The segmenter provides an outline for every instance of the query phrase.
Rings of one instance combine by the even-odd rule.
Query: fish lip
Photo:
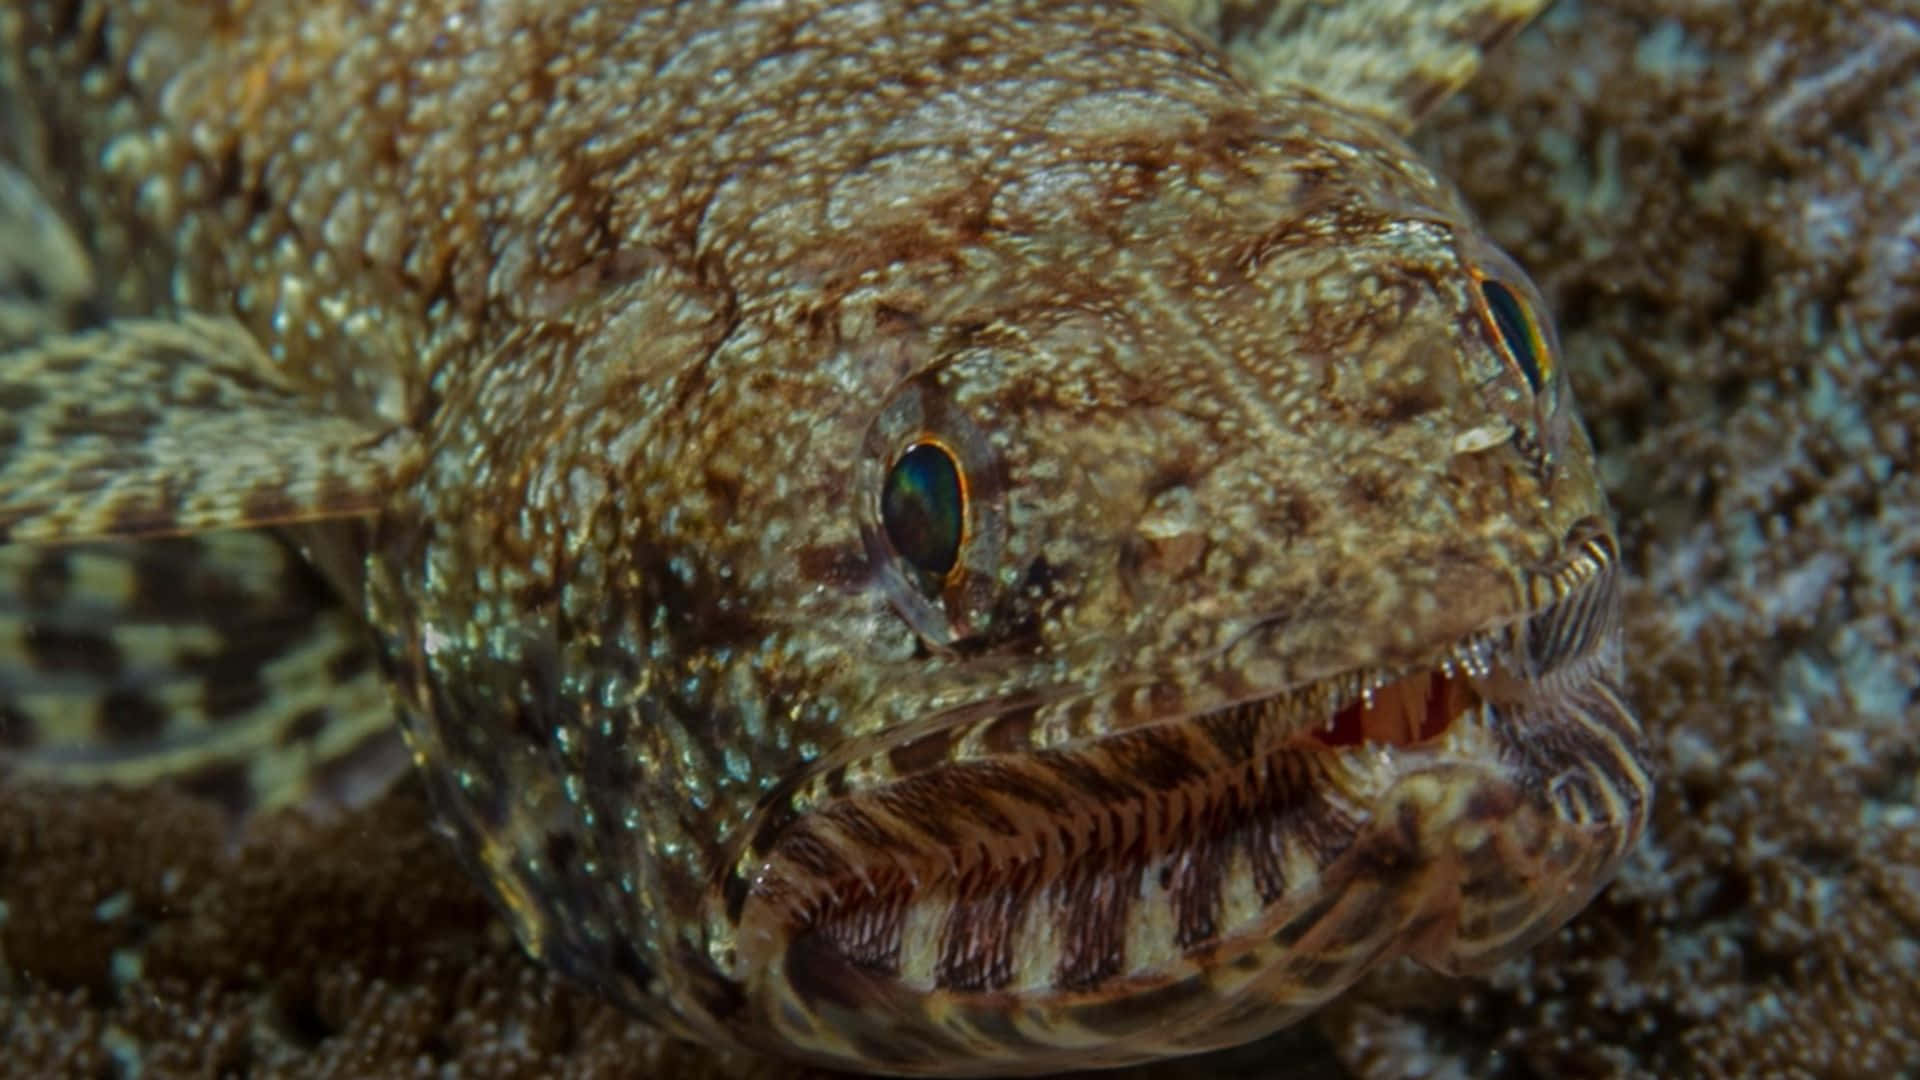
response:
[[[1618,665],[1621,638],[1618,546],[1610,527],[1600,518],[1587,518],[1573,525],[1555,558],[1525,573],[1518,588],[1528,602],[1517,612],[1426,650],[1418,661],[1360,665],[1273,690],[1250,693],[1229,704],[1194,710],[1173,711],[1141,721],[1147,724],[1192,722],[1241,709],[1291,712],[1290,733],[1305,740],[1346,709],[1382,689],[1426,673],[1470,681],[1480,702],[1490,706],[1515,705],[1547,707]],[[1362,745],[1389,753],[1405,753],[1430,740],[1413,743],[1366,742]],[[1255,625],[1221,650],[1222,656],[1260,630]],[[1350,749],[1315,742],[1322,750]]]

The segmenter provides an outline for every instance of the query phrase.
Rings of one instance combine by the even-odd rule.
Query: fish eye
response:
[[[885,477],[880,504],[881,520],[886,536],[895,551],[917,571],[923,588],[936,588],[954,572],[966,533],[966,483],[954,452],[938,442],[923,440],[913,444],[894,463]]]
[[[1507,353],[1526,378],[1534,393],[1541,393],[1553,375],[1554,359],[1545,334],[1528,305],[1506,285],[1494,278],[1480,278],[1479,285],[1491,321]]]

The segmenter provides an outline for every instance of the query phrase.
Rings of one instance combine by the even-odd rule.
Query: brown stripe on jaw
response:
[[[1175,945],[1183,951],[1205,948],[1220,937],[1225,869],[1243,846],[1267,903],[1280,896],[1287,843],[1324,864],[1350,843],[1357,827],[1315,795],[1322,780],[1315,765],[1327,751],[1299,745],[1275,747],[1265,759],[1201,767],[1194,754],[1208,754],[1204,735],[1172,729],[1126,732],[1087,752],[1049,752],[1016,766],[998,762],[959,763],[906,778],[799,817],[773,842],[768,865],[736,909],[758,904],[789,933],[835,951],[848,965],[894,977],[912,965],[904,953],[908,924],[916,907],[941,919],[927,976],[940,989],[974,993],[1006,990],[1031,962],[1020,950],[1047,949],[1053,987],[1068,990],[1092,990],[1127,970],[1127,935],[1145,873],[1157,864],[1174,919]],[[1148,767],[1143,757],[1157,750],[1169,756],[1165,768]],[[1048,786],[1048,777],[1076,776],[1074,787]],[[1040,940],[1027,941],[1043,921],[1053,929]],[[1043,792],[1044,807],[1022,796]]]
[[[848,963],[889,976],[899,975],[906,916],[912,892],[909,882],[896,873],[880,872],[871,881],[878,902],[862,905],[839,917],[828,918],[816,931]]]
[[[820,819],[864,852],[902,856],[911,856],[919,853],[919,846],[911,836],[890,828],[866,808],[854,802],[849,801],[834,804],[822,809]],[[810,821],[798,826],[802,828],[812,828],[814,824]]]
[[[941,936],[939,957],[935,969],[935,984],[944,989],[976,992],[1002,989],[1012,982],[1017,928],[1037,890],[1043,870],[1041,864],[1030,862],[1017,866],[1009,877],[995,874],[985,865],[961,880]]]
[[[1048,769],[1072,790],[1093,800],[1096,805],[1135,797],[1135,792],[1127,785],[1078,755],[1070,754],[1047,755],[1045,762]]]
[[[1348,846],[1360,825],[1319,796],[1316,751],[1283,751],[1269,760],[1270,780],[1266,787],[1272,798],[1265,812],[1251,815],[1243,827],[1244,844],[1249,856],[1255,890],[1263,903],[1272,904],[1287,892],[1285,841],[1295,837],[1313,854],[1326,858]]]
[[[1131,733],[1132,737],[1116,740],[1113,749],[1118,772],[1154,791],[1171,790],[1204,779],[1208,772],[1188,754],[1185,748],[1186,740],[1168,728],[1147,727]]]
[[[1174,944],[1181,949],[1190,949],[1212,941],[1222,929],[1219,925],[1224,888],[1223,871],[1228,865],[1233,823],[1248,816],[1237,790],[1229,798],[1215,801],[1196,825],[1198,839],[1171,859],[1160,875],[1174,919]]]
[[[1125,961],[1125,941],[1130,903],[1138,893],[1143,861],[1123,855],[1106,859],[1091,858],[1074,861],[1050,891],[1060,945],[1054,983],[1064,989],[1090,989],[1119,973]]]

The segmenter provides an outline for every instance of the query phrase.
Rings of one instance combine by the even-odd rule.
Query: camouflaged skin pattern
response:
[[[47,112],[28,167],[97,249],[107,304],[126,314],[227,314],[258,338],[264,370],[321,414],[416,441],[367,529],[318,532],[308,548],[365,614],[439,810],[532,951],[672,1029],[841,1066],[919,1073],[1026,1072],[1133,1061],[1246,1040],[1304,1014],[1383,959],[1407,952],[1445,970],[1478,968],[1560,924],[1606,880],[1643,825],[1648,792],[1637,723],[1620,698],[1612,530],[1565,386],[1522,373],[1501,341],[1478,282],[1497,277],[1545,316],[1524,277],[1483,240],[1456,195],[1393,135],[1426,101],[1255,85],[1187,26],[1115,3],[351,3],[225,5],[33,1],[0,16],[15,75]],[[965,474],[965,544],[937,589],[902,569],[878,500],[905,446],[933,439]],[[1328,717],[1472,679],[1475,703],[1420,746],[1316,744]]]
[[[37,546],[0,544],[0,781],[50,779],[70,783],[172,783],[221,807],[237,827],[248,815],[294,803],[321,810],[362,802],[406,764],[391,724],[392,708],[361,621],[335,599],[317,574],[282,539],[265,532],[236,531],[175,538]]]

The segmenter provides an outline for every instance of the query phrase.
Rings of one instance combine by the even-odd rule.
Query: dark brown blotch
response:
[[[1167,791],[1202,780],[1208,772],[1193,760],[1180,733],[1170,728],[1155,728],[1132,733],[1113,741],[1111,751],[1120,774],[1138,782],[1153,791]]]
[[[331,711],[323,706],[314,706],[301,711],[289,721],[277,740],[280,746],[285,747],[310,742],[323,732],[331,719]]]
[[[373,655],[370,649],[356,646],[344,649],[330,658],[327,664],[328,677],[334,684],[345,684],[351,682],[368,671],[373,665]]]
[[[1225,710],[1201,717],[1197,722],[1198,729],[1215,747],[1229,765],[1238,765],[1251,760],[1262,723],[1257,706]]]
[[[129,495],[113,505],[105,515],[105,532],[112,535],[131,536],[163,532],[175,528],[178,521],[178,509],[161,501]],[[142,461],[132,467],[145,467],[146,462]]]
[[[245,762],[221,762],[200,769],[181,778],[177,786],[187,794],[217,804],[232,817],[239,818],[256,803],[257,797]]]
[[[31,614],[56,611],[66,603],[73,580],[72,554],[78,549],[54,547],[34,553],[30,564],[22,577],[15,579],[14,583],[19,590],[20,601],[25,611]]]
[[[38,728],[25,713],[10,705],[0,704],[0,749],[22,751],[32,748],[38,741]]]
[[[887,978],[853,964],[834,941],[815,933],[802,933],[794,938],[787,947],[784,966],[787,983],[801,1003],[814,1014],[835,1010],[857,1011],[869,1003],[867,996],[876,977]]]
[[[548,871],[557,878],[570,876],[579,856],[580,848],[579,838],[570,831],[552,830],[547,833],[541,847]]]
[[[1318,500],[1299,490],[1276,485],[1263,503],[1262,519],[1268,530],[1278,540],[1292,540],[1308,534],[1320,524],[1324,515]]]
[[[1429,382],[1422,381],[1410,384],[1388,384],[1378,389],[1364,412],[1365,417],[1381,428],[1397,427],[1440,408],[1443,403],[1438,392]]]
[[[1394,490],[1394,480],[1376,467],[1362,466],[1354,469],[1348,476],[1343,491],[1350,503],[1357,509],[1368,510],[1382,506],[1390,499]]]
[[[982,731],[980,739],[982,746],[991,753],[1004,754],[1014,754],[1026,752],[1032,748],[1032,730],[1038,714],[1038,705],[1028,705],[1010,709],[995,717]]]
[[[730,866],[722,883],[722,893],[728,920],[736,924],[740,921],[747,900],[752,892],[750,882],[735,868]]]
[[[1100,804],[1114,805],[1137,798],[1139,790],[1123,780],[1110,775],[1108,771],[1079,753],[1055,752],[1042,755],[1039,762],[1066,786]]]
[[[951,757],[953,730],[943,726],[888,751],[889,764],[898,777],[909,777],[932,769],[948,762]]]
[[[257,488],[248,492],[243,501],[242,509],[246,520],[254,522],[269,522],[289,520],[295,516],[298,508],[284,488],[276,486]]]
[[[41,363],[44,372],[55,375],[74,375],[85,371],[92,364],[92,356],[83,348],[74,348],[66,351],[52,350],[41,355]]]
[[[641,571],[646,605],[666,615],[673,637],[689,648],[732,649],[757,640],[765,631],[758,617],[737,593],[709,574],[697,558],[678,563],[668,551],[646,550],[635,559]]]
[[[41,405],[46,399],[45,392],[30,384],[14,382],[0,384],[0,413],[17,414]]]
[[[795,555],[797,572],[801,580],[825,586],[841,592],[855,592],[865,587],[872,578],[872,566],[861,549],[835,545],[810,545],[799,550]]]
[[[220,654],[206,665],[187,665],[189,669],[202,671],[206,684],[205,698],[208,718],[215,723],[228,723],[254,714],[269,703],[270,690],[260,676],[265,664],[286,652],[286,642],[280,642],[278,648],[238,649]]]
[[[1056,817],[1067,814],[1072,804],[1057,787],[1023,767],[987,762],[969,771],[966,782],[977,785],[982,792],[1003,796],[1022,804],[1034,807],[1045,814]]]
[[[42,672],[74,673],[105,678],[117,674],[122,668],[123,658],[117,645],[107,635],[38,624],[28,626],[23,643],[28,661]]]
[[[837,798],[847,795],[847,766],[843,763],[829,769],[822,777],[822,783],[828,795]]]
[[[106,436],[118,440],[138,442],[144,440],[159,423],[159,416],[150,410],[136,406],[98,407],[89,401],[67,404],[56,419],[47,425],[47,436],[58,441],[75,441]]]

